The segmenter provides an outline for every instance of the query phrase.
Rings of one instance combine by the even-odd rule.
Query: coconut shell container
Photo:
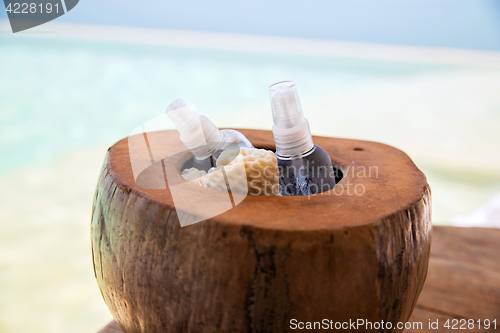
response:
[[[247,195],[192,185],[180,175],[193,158],[175,131],[160,131],[140,134],[121,140],[108,149],[98,181],[91,224],[92,256],[95,276],[105,303],[123,331],[127,333],[176,332],[294,332],[300,322],[318,322],[330,328],[358,320],[374,323],[391,323],[392,327],[360,327],[363,332],[400,332],[395,323],[407,321],[411,316],[426,277],[431,243],[431,192],[425,176],[405,153],[393,147],[375,142],[314,136],[314,143],[324,149],[338,172],[337,185],[328,191],[307,196]],[[275,150],[275,142],[271,131],[240,129],[255,148]]]

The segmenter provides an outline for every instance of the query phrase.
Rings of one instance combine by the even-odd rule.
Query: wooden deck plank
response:
[[[457,330],[451,330],[444,327],[445,324],[449,319],[450,321],[457,318],[444,314],[437,313],[431,310],[426,309],[422,307],[417,304],[413,314],[410,321],[409,321],[414,328],[404,330],[404,333],[424,333],[447,332],[453,332]],[[484,329],[484,327],[478,328],[475,322],[475,328],[468,329],[464,330],[458,330],[459,331],[468,333],[485,332],[498,332],[496,331],[490,328],[489,330]],[[438,329],[434,329],[429,327],[430,323],[437,324]],[[421,328],[412,323],[422,323]]]
[[[426,282],[410,322],[423,322],[423,329],[409,329],[404,331],[408,333],[443,332],[451,330],[444,329],[443,325],[447,319],[497,319],[497,330],[491,329],[487,332],[500,332],[500,229],[472,228],[463,228],[440,226],[435,226],[428,274]],[[116,322],[112,322],[98,333],[122,333]],[[439,330],[428,329],[429,318],[432,322],[439,320]],[[487,331],[476,329],[464,330],[469,333]]]
[[[116,321],[112,321],[112,322],[98,332],[99,333],[123,333],[123,332]]]
[[[422,305],[429,309],[443,310],[457,318],[491,319],[496,317],[500,318],[500,290],[499,286],[500,276],[500,272],[493,272],[482,268],[478,265],[471,263],[462,263],[455,261],[451,261],[441,258],[431,259],[432,271],[429,269],[429,275],[423,290],[419,299],[418,304]]]
[[[427,279],[417,304],[426,309],[442,313],[446,313],[455,318],[490,319],[500,319],[500,229],[463,228],[443,227],[435,227],[432,244],[430,264]]]
[[[408,333],[424,333],[437,332],[433,329],[429,329],[429,321],[434,323],[437,319],[439,323],[437,324],[447,322],[445,321],[449,319],[453,319],[450,316],[430,311],[421,307],[417,303],[417,307],[414,310],[413,314],[409,322],[413,323],[418,322],[422,323],[422,328],[416,328],[419,326],[416,326],[412,329],[407,329],[403,332]]]
[[[462,263],[472,263],[480,265],[483,269],[491,269],[497,273],[499,269],[500,249],[500,229],[447,227],[445,226],[434,226],[433,236],[436,241],[432,243],[432,258],[439,257],[447,258],[451,260],[458,261]]]

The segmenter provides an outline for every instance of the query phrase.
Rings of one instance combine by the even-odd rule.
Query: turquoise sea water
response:
[[[295,80],[299,88],[305,112],[314,134],[373,140],[390,144],[406,151],[426,174],[433,190],[434,222],[448,224],[456,216],[470,214],[500,191],[500,95],[500,66],[490,67],[481,64],[455,65],[428,62],[375,60],[366,55],[358,58],[296,55],[290,54],[129,44],[112,42],[73,40],[32,35],[21,36],[0,35],[0,189],[0,332],[94,332],[110,319],[94,280],[89,247],[89,225],[93,192],[106,149],[142,123],[161,114],[169,103],[181,97],[222,127],[272,128],[267,86],[277,81]]]
[[[161,113],[171,101],[181,96],[207,114],[221,116],[249,106],[266,105],[268,100],[267,88],[271,83],[285,79],[293,79],[299,83],[302,95],[311,96],[347,89],[385,78],[407,77],[430,72],[446,72],[457,68],[449,65],[394,63],[380,61],[212,50],[201,50],[173,47],[128,45],[116,43],[75,41],[43,38],[17,38],[10,36],[0,36],[0,156],[0,173],[14,167],[50,159],[65,151],[93,144],[110,143],[127,135],[138,124]],[[268,116],[263,126],[269,128],[271,124]]]

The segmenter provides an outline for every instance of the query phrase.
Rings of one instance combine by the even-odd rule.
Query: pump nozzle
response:
[[[199,116],[195,110],[189,106],[181,99],[176,100],[170,104],[166,111],[166,115],[173,121],[180,135],[181,140],[199,161],[207,158],[212,154],[215,147],[221,143],[223,139],[223,135],[219,129],[207,118],[203,116]]]
[[[192,123],[194,119],[198,117],[197,112],[190,107],[181,99],[177,99],[169,105],[166,111],[167,116],[173,121],[177,129],[182,129],[188,126]]]
[[[300,101],[296,84],[292,81],[284,81],[273,84],[269,87],[274,121],[273,131],[276,147],[276,154],[283,156],[293,156],[303,154],[314,147],[308,123],[303,114],[302,107]]]

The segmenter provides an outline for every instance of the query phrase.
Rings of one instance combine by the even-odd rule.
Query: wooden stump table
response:
[[[443,327],[447,320],[473,319],[476,323],[475,328],[459,331],[468,333],[479,332],[500,332],[500,229],[464,228],[441,226],[434,226],[433,240],[427,279],[412,316],[408,322],[422,322],[422,329],[406,329],[406,333],[454,332]],[[477,319],[484,320],[497,320],[497,329],[478,329]],[[123,332],[114,320],[98,333],[119,333]],[[427,325],[430,319],[432,323],[439,319],[439,329],[429,329]]]
[[[110,148],[100,177],[94,202],[92,224],[92,244],[95,275],[103,297],[111,312],[126,333],[156,332],[291,332],[290,320],[309,322],[321,321],[326,318],[335,322],[363,319],[372,322],[405,322],[410,319],[427,274],[432,226],[430,219],[430,190],[425,177],[406,154],[390,146],[372,142],[321,137],[315,137],[313,141],[330,155],[334,164],[343,172],[343,178],[334,189],[315,196],[285,197],[247,196],[231,209],[198,223],[181,227],[178,215],[202,216],[211,202],[216,203],[224,200],[224,192],[192,185],[185,186],[175,194],[188,202],[181,210],[174,204],[174,184],[184,184],[179,172],[190,156],[174,131],[150,133],[119,142]],[[273,139],[270,131],[242,130],[255,147],[273,149]],[[136,165],[143,165],[142,170],[160,170],[145,177],[134,173]],[[363,331],[384,332],[402,332],[395,327],[391,330],[374,329]],[[427,308],[418,308],[416,314],[422,313]],[[161,186],[137,185],[157,183]]]

